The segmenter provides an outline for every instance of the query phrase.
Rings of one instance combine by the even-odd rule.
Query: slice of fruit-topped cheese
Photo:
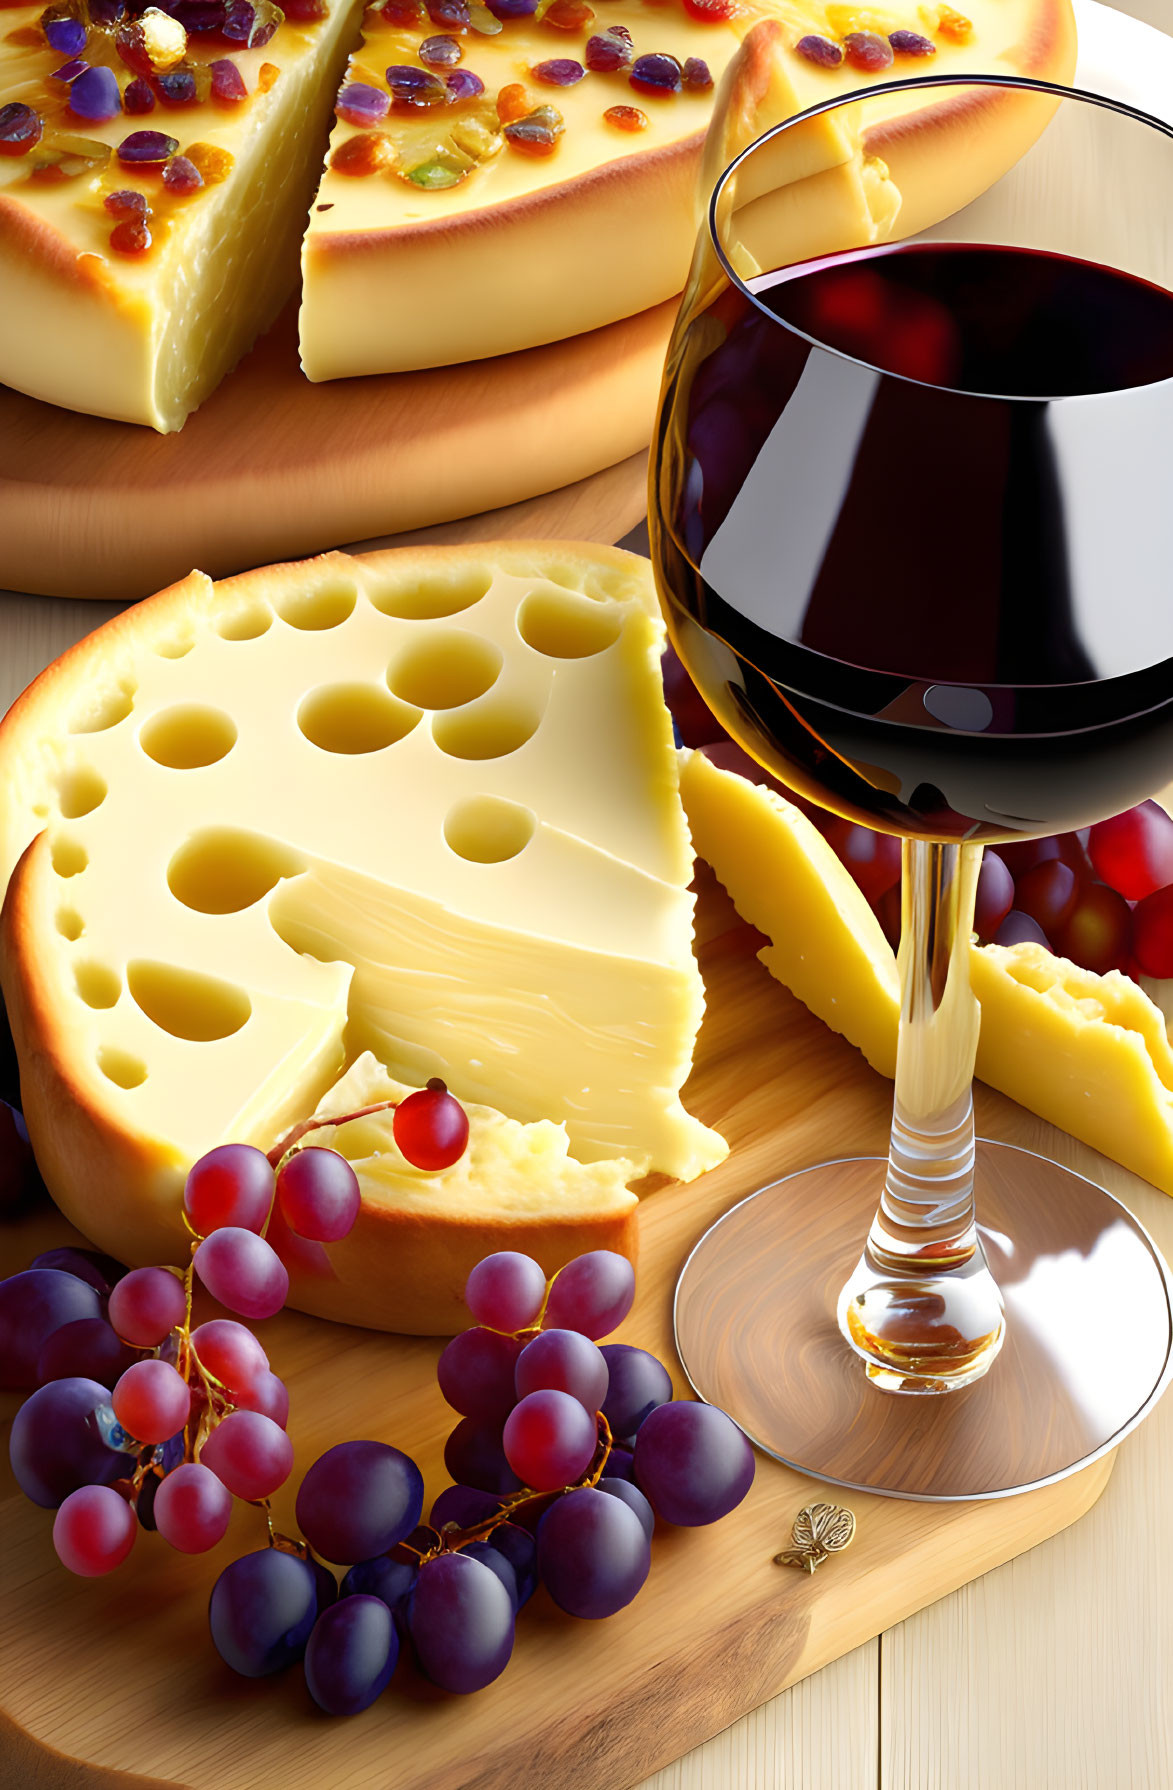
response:
[[[274,318],[296,284],[298,242],[324,145],[330,100],[352,33],[355,0],[290,0],[284,13],[272,0],[175,0],[170,12],[132,0],[57,0],[0,12],[0,382],[70,409],[176,430]]]
[[[222,1140],[271,1144],[363,1050],[372,1049],[396,1080],[418,1085],[439,1074],[457,1095],[523,1121],[564,1122],[574,1157],[692,1178],[725,1155],[724,1143],[680,1106],[704,999],[692,951],[692,858],[658,663],[663,634],[646,562],[615,550],[526,544],[327,557],[214,584],[197,574],[83,640],[31,687],[0,728],[0,768],[10,795],[0,833],[0,878],[10,876],[2,929],[3,986],[21,1062],[28,1122],[53,1194],[88,1234],[124,1260],[160,1260],[176,1242],[182,1179],[192,1159]]]
[[[903,0],[881,11],[785,0],[493,0],[385,0],[367,11],[364,37],[341,90],[328,163],[304,243],[301,331],[303,365],[312,380],[441,364],[507,352],[597,327],[669,299],[684,283],[698,223],[698,177],[714,87],[729,70],[713,125],[719,166],[738,148],[737,121],[759,130],[819,100],[900,75],[988,68],[1065,81],[1074,70],[1075,36],[1070,0],[972,0],[971,16]],[[963,203],[1011,164],[1046,120],[1040,113],[1023,136],[1020,107],[979,105],[963,96],[880,94],[870,110],[862,179],[879,215],[893,209],[878,177],[878,161],[891,151],[909,215],[924,220]],[[816,181],[827,149],[816,129],[807,139]],[[863,32],[881,45],[867,62],[852,44]]]
[[[485,1105],[466,1103],[470,1134],[465,1152],[452,1166],[433,1173],[408,1164],[395,1142],[391,1109],[314,1130],[305,1141],[340,1151],[356,1169],[362,1201],[356,1226],[342,1242],[324,1246],[293,1237],[279,1221],[269,1234],[289,1268],[295,1305],[306,1286],[316,1312],[346,1322],[407,1333],[434,1334],[459,1330],[468,1321],[462,1293],[470,1271],[486,1254],[515,1249],[538,1259],[548,1276],[579,1254],[605,1248],[636,1258],[638,1198],[627,1186],[636,1166],[619,1158],[581,1164],[570,1155],[566,1126],[543,1120],[522,1124]],[[372,1053],[361,1056],[321,1102],[314,1117],[326,1119],[408,1096],[414,1090],[392,1079]]]

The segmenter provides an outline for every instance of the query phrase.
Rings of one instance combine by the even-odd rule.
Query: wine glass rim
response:
[[[724,190],[739,168],[768,143],[801,123],[881,94],[918,91],[928,88],[979,87],[1030,91],[1085,102],[1151,126],[1173,142],[1173,124],[1125,101],[1084,88],[1019,75],[962,72],[909,76],[829,96],[772,126],[744,147],[723,170],[714,185],[706,210],[707,231],[720,265],[731,282],[770,322],[849,363],[877,372],[872,363],[834,347],[779,317],[741,277],[725,252],[716,213]],[[1043,394],[978,393],[958,387],[940,388],[974,400],[1036,404],[1118,395],[1118,393],[1073,393],[1057,399]],[[912,384],[926,383],[897,372],[886,372],[884,376]],[[1148,389],[1143,385],[1128,389]]]

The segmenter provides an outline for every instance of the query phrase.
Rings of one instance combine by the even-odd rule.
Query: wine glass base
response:
[[[1006,1340],[988,1372],[961,1389],[926,1398],[927,1386],[877,1386],[838,1330],[835,1305],[873,1216],[883,1177],[884,1158],[853,1158],[804,1169],[761,1189],[727,1212],[695,1245],[677,1284],[674,1315],[677,1347],[687,1376],[700,1397],[727,1411],[757,1446],[799,1472],[846,1488],[924,1501],[959,1501],[1010,1496],[1073,1474],[1118,1443],[1150,1409],[1173,1375],[1173,1277],[1145,1230],[1117,1200],[1084,1177],[1018,1147],[981,1140],[977,1153],[976,1203],[987,1260],[1006,1302]]]

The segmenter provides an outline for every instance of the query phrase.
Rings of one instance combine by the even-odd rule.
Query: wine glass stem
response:
[[[858,1267],[839,1297],[839,1324],[846,1338],[866,1362],[870,1376],[886,1390],[938,1392],[969,1383],[987,1370],[1001,1344],[1004,1329],[1001,1299],[986,1263],[977,1230],[974,1197],[975,1152],[971,1087],[981,1013],[970,983],[969,949],[982,846],[905,840],[903,847],[902,930],[899,958],[902,994],[893,1117],[887,1169],[879,1203]]]

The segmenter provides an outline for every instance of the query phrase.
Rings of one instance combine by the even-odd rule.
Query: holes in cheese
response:
[[[472,862],[488,864],[505,862],[519,855],[533,836],[536,826],[535,816],[529,809],[507,800],[488,796],[477,796],[458,802],[449,810],[444,823],[444,836],[451,850],[461,857]]]
[[[382,750],[407,736],[421,719],[421,710],[399,701],[377,686],[353,682],[322,686],[305,697],[298,709],[298,726],[307,739],[322,750],[343,754],[363,754]]]
[[[352,584],[331,582],[315,587],[291,591],[278,600],[277,612],[288,625],[303,631],[325,631],[340,626],[353,612],[357,598],[357,588]]]
[[[426,637],[406,644],[388,666],[387,683],[393,693],[407,703],[423,709],[446,710],[469,703],[487,692],[499,676],[504,659],[499,646],[479,636],[454,630],[432,630]]]
[[[108,788],[105,778],[91,767],[82,765],[74,767],[63,774],[58,783],[58,809],[65,819],[78,819],[94,811],[106,797]]]
[[[195,646],[195,635],[193,630],[185,630],[181,633],[165,637],[155,642],[153,651],[162,658],[174,660],[183,659]]]
[[[85,848],[78,842],[65,836],[59,836],[53,840],[51,848],[51,860],[54,871],[62,878],[68,878],[79,874],[86,869],[89,860]]]
[[[173,1036],[191,1042],[213,1042],[235,1035],[247,1022],[252,1012],[251,1000],[242,988],[201,973],[158,962],[138,960],[127,965],[127,985],[137,1006],[157,1027]]]
[[[518,631],[528,646],[545,656],[564,659],[578,659],[592,656],[612,645],[620,634],[622,613],[611,606],[603,607],[589,598],[564,590],[547,587],[533,590],[523,600],[518,613]]]
[[[273,613],[269,605],[258,599],[252,599],[236,606],[215,618],[213,625],[221,638],[230,641],[246,641],[262,637],[272,625]]]
[[[134,705],[135,685],[128,682],[93,693],[75,713],[69,725],[69,732],[76,734],[86,734],[102,732],[114,727],[131,713]]]
[[[451,616],[472,607],[487,594],[492,580],[484,568],[455,567],[416,580],[400,582],[371,590],[371,602],[376,609],[387,616],[410,620],[439,619]]]
[[[84,1003],[93,1009],[102,1010],[114,1007],[121,996],[122,985],[120,976],[106,965],[91,961],[77,963],[74,973],[77,990]]]
[[[432,723],[432,737],[440,750],[450,756],[466,760],[487,760],[505,756],[517,750],[533,736],[541,722],[542,712],[537,702],[527,698],[507,697],[494,693],[482,700],[435,716]]]
[[[186,841],[172,857],[167,870],[168,885],[173,895],[186,907],[203,914],[226,914],[244,911],[268,894],[280,880],[300,874],[306,867],[304,860],[286,847],[246,830],[227,827],[212,827],[201,830]]]
[[[129,1091],[146,1083],[148,1072],[146,1064],[139,1058],[117,1046],[102,1045],[97,1054],[97,1063],[102,1074],[118,1087]]]
[[[81,917],[74,909],[62,908],[57,911],[55,918],[56,929],[61,936],[70,942],[74,942],[84,935],[84,923]]]
[[[224,758],[237,741],[237,728],[231,717],[222,711],[202,704],[186,703],[176,705],[153,716],[143,726],[139,735],[140,744],[149,757],[162,766],[178,770],[205,768]]]

